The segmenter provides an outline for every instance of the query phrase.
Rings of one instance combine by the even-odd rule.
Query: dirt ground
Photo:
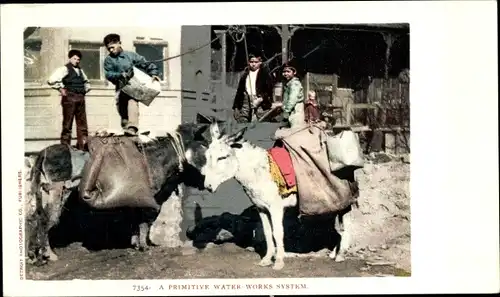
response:
[[[170,249],[157,247],[143,253],[132,249],[105,250],[91,253],[77,244],[56,251],[62,260],[39,267],[28,267],[27,272],[27,279],[48,280],[98,279],[171,279],[194,278],[260,278],[301,277],[372,276],[377,275],[382,276],[405,275],[404,271],[397,269],[390,265],[374,266],[368,266],[364,260],[354,259],[349,259],[341,263],[335,263],[327,257],[285,258],[286,267],[280,271],[275,271],[270,267],[262,267],[255,265],[261,258],[255,253],[238,247],[230,243],[225,244],[200,251],[189,248]]]
[[[38,267],[27,265],[27,279],[48,280],[94,279],[169,279],[192,278],[249,278],[312,277],[385,276],[409,276],[411,271],[410,237],[410,204],[409,183],[410,165],[397,159],[377,164],[377,156],[372,156],[373,161],[369,161],[362,170],[358,170],[357,177],[360,184],[359,208],[356,212],[356,225],[354,231],[354,239],[352,251],[345,262],[337,263],[328,258],[326,251],[299,256],[291,254],[285,259],[285,269],[276,272],[270,267],[262,267],[255,265],[261,258],[254,251],[243,249],[231,243],[210,246],[203,250],[194,249],[187,243],[185,247],[173,249],[154,247],[144,253],[131,249],[121,249],[94,251],[88,251],[79,243],[73,243],[66,247],[54,249],[60,260]]]

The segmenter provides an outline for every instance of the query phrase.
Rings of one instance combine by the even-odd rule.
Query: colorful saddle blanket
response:
[[[280,194],[284,197],[297,192],[296,180],[295,173],[292,162],[291,158],[287,150],[283,147],[274,147],[268,150],[268,156],[270,168],[270,172],[274,180],[278,186]]]

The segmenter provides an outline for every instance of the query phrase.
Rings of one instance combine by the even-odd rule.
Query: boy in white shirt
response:
[[[256,54],[249,55],[248,66],[240,79],[237,91],[234,99],[233,106],[234,117],[236,121],[240,123],[251,122],[253,117],[257,116],[255,111],[260,110],[264,112],[270,109],[272,105],[272,98],[274,83],[274,79],[270,74],[266,67],[262,67],[262,60],[260,55]]]
[[[75,118],[77,133],[77,149],[84,150],[87,141],[88,133],[88,127],[86,115],[86,109],[85,96],[91,88],[87,77],[84,72],[80,67],[80,62],[82,55],[80,51],[76,50],[70,50],[68,54],[69,62],[65,65],[55,70],[48,80],[48,84],[53,88],[59,91],[61,95],[61,102],[63,119],[62,122],[62,130],[60,140],[62,144],[71,145],[71,139],[73,120]]]

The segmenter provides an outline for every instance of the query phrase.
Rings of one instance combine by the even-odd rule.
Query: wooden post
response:
[[[282,59],[282,64],[284,64],[289,61],[288,60],[289,49],[288,48],[288,43],[291,37],[292,37],[296,30],[300,29],[300,27],[297,27],[290,29],[290,26],[285,24],[280,25],[282,26],[274,26],[274,27],[280,35],[281,37],[281,41],[282,55],[281,53]]]
[[[349,126],[351,125],[352,108],[352,103],[348,102],[350,103],[347,103],[346,110],[346,125]]]
[[[385,63],[385,71],[384,76],[386,80],[389,78],[389,74],[390,56],[391,48],[396,39],[391,33],[384,33],[386,32],[382,33],[383,38],[386,44]]]
[[[290,33],[288,25],[281,25],[281,34],[282,58],[282,63],[285,64],[288,60],[288,41],[290,37]]]
[[[310,73],[306,73],[304,81],[305,81],[305,94],[309,94],[308,93],[310,89]]]
[[[385,135],[385,152],[389,154],[396,154],[397,152],[397,143],[396,136],[394,132],[386,132]]]
[[[221,79],[221,87],[223,103],[225,108],[226,112],[225,116],[226,120],[229,120],[231,116],[231,106],[229,100],[231,99],[225,97],[227,87],[226,68],[226,55],[227,49],[226,38],[226,34],[224,31],[220,31],[222,32],[218,34],[222,34],[221,38],[222,56],[221,62],[222,66]],[[219,103],[218,101],[217,104]]]

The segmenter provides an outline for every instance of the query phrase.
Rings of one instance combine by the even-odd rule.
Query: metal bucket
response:
[[[160,94],[161,90],[161,86],[160,82],[156,81],[153,82],[151,77],[144,72],[137,68],[133,66],[134,75],[128,82],[121,90],[122,91],[133,98],[147,106],[149,106],[156,97]]]
[[[281,82],[277,82],[279,83],[276,83],[273,89],[273,101],[276,102],[281,102],[283,98],[282,97],[283,87]]]

